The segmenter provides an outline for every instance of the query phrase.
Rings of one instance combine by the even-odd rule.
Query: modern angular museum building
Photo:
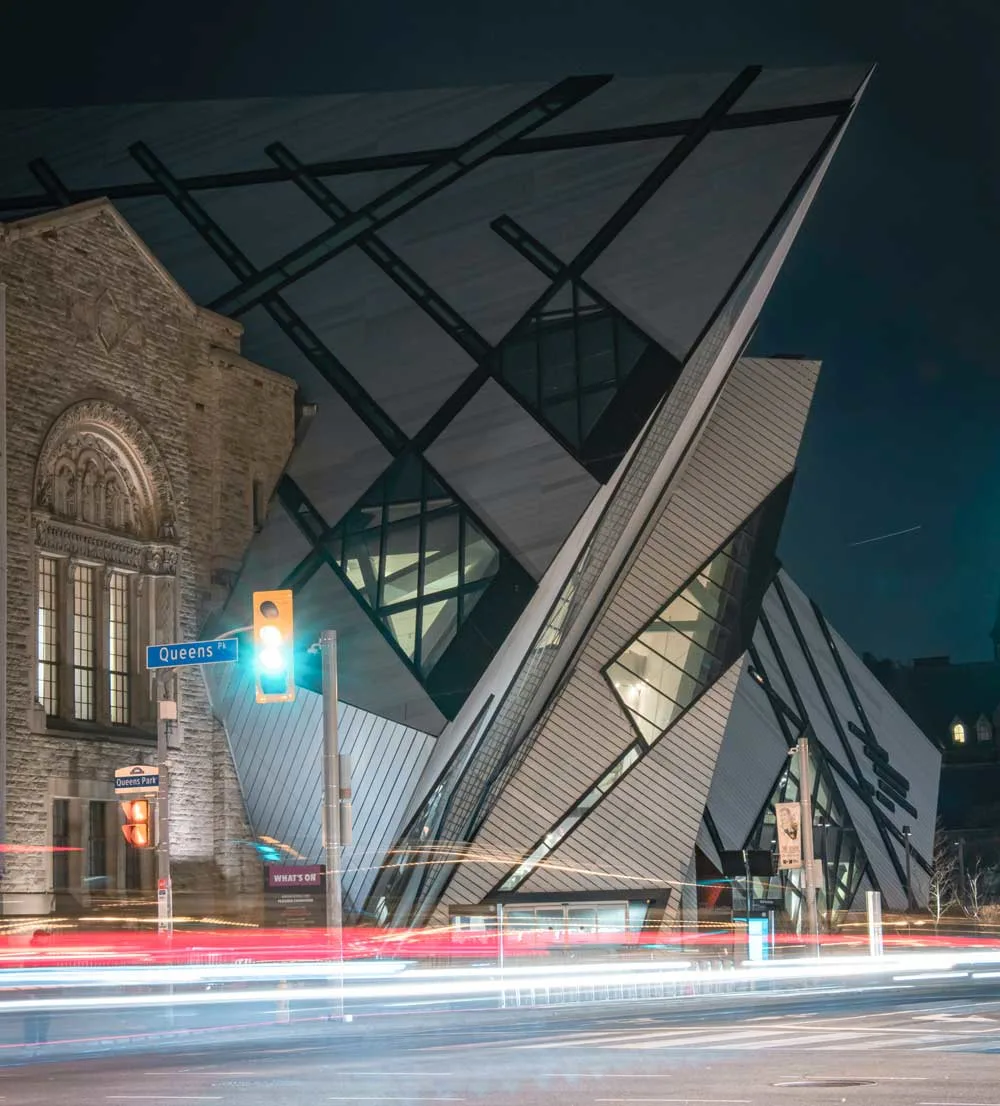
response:
[[[342,747],[353,759],[354,837],[343,858],[348,914],[392,926],[482,916],[500,901],[528,916],[629,919],[630,926],[693,920],[700,908],[698,886],[720,874],[723,852],[774,847],[774,802],[797,798],[798,772],[787,751],[808,735],[823,909],[832,916],[877,888],[890,909],[926,900],[940,757],[779,566],[774,554],[819,366],[801,358],[748,355],[755,322],[855,111],[868,74],[859,68],[773,71],[750,67],[739,72],[633,79],[578,77],[531,85],[0,113],[6,140],[0,170],[0,279],[19,224],[104,199],[214,327],[227,319],[246,359],[297,384],[294,442],[278,476],[273,474],[274,428],[253,420],[188,435],[193,458],[206,450],[231,477],[213,502],[241,513],[248,540],[191,573],[199,618],[184,629],[203,636],[247,626],[253,590],[286,587],[295,591],[298,693],[295,703],[258,705],[247,666],[206,668],[190,695],[207,694],[239,789],[212,801],[235,803],[248,840],[198,837],[207,813],[194,802],[173,804],[176,835],[194,852],[224,856],[266,836],[307,860],[320,860],[321,669],[311,646],[327,628],[338,632]],[[45,747],[64,775],[87,774],[89,794],[105,798],[117,722],[109,715],[99,735],[63,725]],[[145,361],[168,337],[162,330],[129,350],[135,385],[87,385],[127,409],[142,410],[144,390],[162,386]],[[41,688],[40,612],[31,627],[8,625],[7,651],[32,654],[30,688]],[[5,890],[43,898],[53,890],[54,864],[20,866]],[[798,918],[797,873],[756,889]],[[9,813],[25,787],[10,753],[4,789]],[[197,752],[198,732],[174,744],[172,771]],[[142,427],[154,443],[171,420],[160,409]],[[7,839],[39,830],[8,816]],[[94,297],[115,278],[88,268]],[[15,741],[15,698],[8,694],[7,744]],[[100,742],[104,757],[73,757],[88,742]],[[247,377],[259,411],[274,400]],[[198,536],[181,527],[174,538],[181,551]]]

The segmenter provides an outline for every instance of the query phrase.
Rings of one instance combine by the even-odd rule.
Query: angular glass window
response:
[[[753,629],[765,589],[774,571],[773,544],[776,534],[775,517],[780,518],[788,488],[779,487],[729,541],[669,600],[647,626],[607,665],[604,674],[637,733],[650,745],[721,676],[749,644],[742,638]]]
[[[410,455],[397,460],[325,540],[326,547],[347,581],[409,661],[425,676],[441,657],[469,613],[500,570],[500,552],[475,524],[466,508],[443,487],[431,469],[418,457]]]
[[[866,867],[866,859],[859,840],[839,795],[835,781],[816,742],[810,741],[810,776],[812,796],[815,853],[823,868],[824,878],[819,891],[819,909],[832,922],[840,912],[851,909]],[[761,814],[746,843],[746,848],[777,852],[775,803],[800,801],[799,757],[794,755],[783,769]],[[755,881],[755,897],[784,901],[785,910],[797,929],[801,931],[803,920],[804,885],[801,870],[779,872],[768,879]]]
[[[572,450],[579,452],[596,425],[651,343],[632,325],[577,284],[570,284],[504,343],[499,356],[498,375],[544,423],[548,425]]]

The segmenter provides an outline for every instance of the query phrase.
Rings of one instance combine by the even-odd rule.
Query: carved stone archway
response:
[[[70,406],[52,424],[40,453],[35,475],[34,510],[37,544],[52,551],[94,559],[144,573],[174,573],[177,561],[174,498],[167,470],[152,438],[134,417],[107,400],[87,400]]]

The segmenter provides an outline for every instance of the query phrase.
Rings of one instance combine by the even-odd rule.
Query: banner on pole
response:
[[[775,803],[779,862],[779,870],[801,869],[803,865],[801,823],[801,805],[797,802]]]

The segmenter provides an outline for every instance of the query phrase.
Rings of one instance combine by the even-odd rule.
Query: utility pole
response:
[[[328,630],[321,632],[320,645],[322,659],[323,731],[324,796],[323,821],[325,856],[325,890],[328,937],[334,948],[334,955],[342,964],[343,950],[343,932],[341,866],[340,783],[338,716],[337,640],[335,631]],[[342,973],[341,988],[337,1006],[343,1014]]]
[[[914,907],[914,903],[912,891],[911,870],[911,827],[905,824],[902,828],[905,844],[905,864],[907,907],[908,911],[913,911]]]
[[[813,823],[811,801],[811,782],[808,738],[802,735],[798,742],[801,820],[803,843],[803,859],[807,925],[812,940],[814,955],[819,956],[819,927],[816,876],[816,865],[814,853]]]
[[[159,780],[159,788],[157,794],[156,826],[157,882],[157,904],[158,932],[172,934],[173,926],[172,888],[170,864],[169,803],[169,782],[167,720],[176,720],[177,703],[164,698],[165,681],[157,678],[157,753]]]

